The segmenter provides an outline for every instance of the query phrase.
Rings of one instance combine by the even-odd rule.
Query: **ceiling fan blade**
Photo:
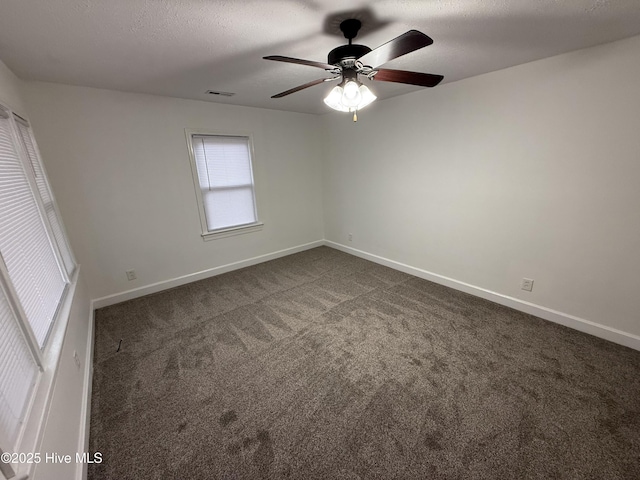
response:
[[[322,79],[314,80],[314,81],[295,87],[291,89],[272,96],[271,98],[280,98],[299,91],[319,84],[324,82],[334,80],[331,78],[324,78]]]
[[[325,63],[294,58],[290,57],[280,56],[266,56],[262,59],[298,64],[311,66],[328,70],[333,70],[337,68],[336,66]]]
[[[374,80],[391,82],[409,84],[427,87],[433,87],[440,83],[444,77],[440,75],[407,71],[390,69],[378,69],[378,71],[373,78]]]
[[[407,54],[432,44],[433,40],[428,36],[416,30],[411,30],[403,34],[380,46],[359,58],[358,60],[367,66],[375,68],[403,55]]]

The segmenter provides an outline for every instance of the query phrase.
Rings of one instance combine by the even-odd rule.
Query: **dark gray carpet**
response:
[[[272,478],[313,479],[547,479],[640,479],[640,353],[325,247],[322,247],[97,311],[90,447],[103,453],[104,463],[89,467],[89,479],[249,479]]]

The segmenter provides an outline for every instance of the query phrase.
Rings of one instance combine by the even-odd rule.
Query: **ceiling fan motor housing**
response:
[[[371,51],[371,49],[364,45],[352,44],[350,45],[346,45],[340,46],[332,50],[328,55],[328,64],[335,65],[348,66],[341,63],[350,60],[348,63],[354,64],[355,60],[363,56]]]

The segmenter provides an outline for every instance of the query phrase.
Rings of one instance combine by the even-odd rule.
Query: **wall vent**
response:
[[[220,96],[231,97],[235,95],[235,93],[229,92],[218,91],[212,90],[207,90],[206,93],[207,94]]]

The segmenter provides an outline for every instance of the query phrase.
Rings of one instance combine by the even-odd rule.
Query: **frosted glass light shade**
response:
[[[338,111],[347,112],[349,111],[349,107],[347,107],[342,104],[343,88],[340,86],[335,86],[329,93],[325,99],[324,98],[324,103],[331,108]]]
[[[361,96],[361,100],[357,108],[359,110],[365,107],[378,98],[372,93],[370,89],[364,85],[360,85],[359,92]]]
[[[357,108],[360,103],[362,98],[358,85],[355,81],[349,81],[343,86],[342,105],[352,108]]]
[[[373,102],[377,98],[368,87],[352,80],[346,83],[343,87],[339,85],[332,89],[324,100],[324,103],[332,109],[343,112],[353,112],[361,109]]]

